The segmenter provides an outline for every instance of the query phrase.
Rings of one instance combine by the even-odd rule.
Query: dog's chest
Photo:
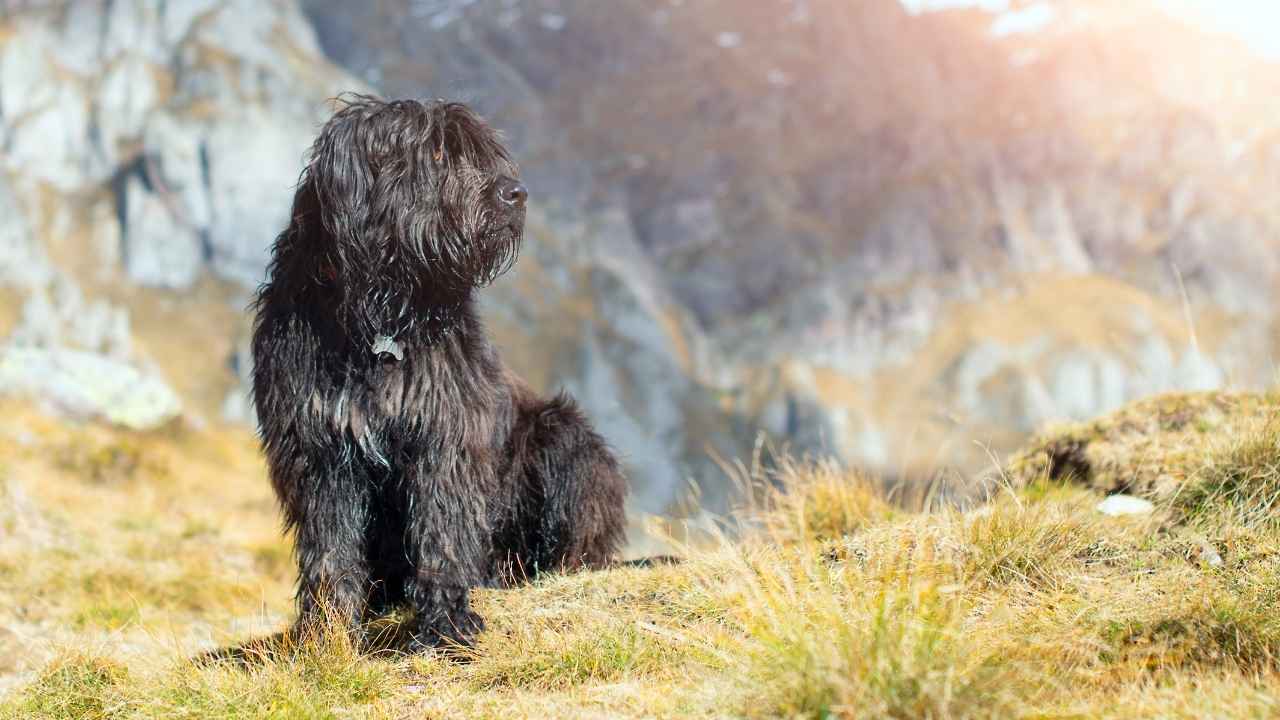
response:
[[[447,346],[407,351],[400,360],[379,359],[349,376],[345,428],[366,458],[391,467],[398,461],[412,460],[419,452],[429,451],[433,454],[458,452],[476,458],[494,444],[498,401],[493,385],[485,376],[486,364],[469,358]]]

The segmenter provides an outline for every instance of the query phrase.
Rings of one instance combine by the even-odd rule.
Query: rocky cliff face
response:
[[[65,414],[95,416],[139,427],[161,423],[181,412],[197,424],[253,421],[246,399],[245,306],[264,269],[269,243],[284,224],[292,189],[310,142],[339,92],[370,88],[325,60],[308,20],[293,3],[123,1],[54,3],[10,15],[0,27],[0,139],[4,152],[0,191],[0,278],[8,303],[0,322],[7,344],[0,362],[2,389],[27,394]],[[746,435],[688,370],[699,350],[687,336],[688,315],[641,268],[641,260],[597,247],[595,237],[616,235],[628,222],[604,214],[548,220],[546,210],[534,210],[521,269],[486,298],[490,319],[515,366],[542,388],[563,385],[581,396],[605,432],[632,462],[637,507],[657,511],[669,506],[689,478],[711,476],[708,446],[736,456]]]
[[[760,431],[801,451],[829,452],[894,473],[977,467],[1046,420],[1089,417],[1140,395],[1167,389],[1266,384],[1272,381],[1280,178],[1280,71],[1220,39],[1201,35],[1133,2],[1106,4],[1033,35],[994,39],[982,12],[908,15],[895,0],[606,4],[585,0],[378,0],[373,3],[119,0],[44,4],[0,20],[0,301],[0,331],[9,337],[0,377],[66,410],[94,414],[83,387],[114,366],[135,373],[113,397],[140,397],[139,422],[183,413],[197,423],[251,422],[244,396],[243,308],[284,214],[306,147],[339,91],[371,88],[389,95],[461,97],[474,103],[509,135],[535,196],[524,257],[486,296],[486,314],[510,363],[542,388],[565,387],[576,394],[630,461],[638,508],[663,512],[696,480],[709,506],[723,505],[726,485],[713,457],[748,457]],[[49,357],[87,362],[92,369],[47,381]]]
[[[1057,4],[1059,20],[1037,34],[993,37],[991,16],[974,10],[911,16],[894,0],[608,4],[580,0],[377,2],[358,12],[332,0],[304,0],[328,56],[390,94],[459,94],[475,101],[512,133],[531,185],[556,218],[617,217],[596,248],[622,247],[695,322],[685,332],[702,351],[691,374],[717,393],[731,416],[799,445],[890,469],[982,465],[1022,434],[1049,420],[1091,416],[1137,396],[1168,389],[1270,383],[1280,214],[1267,198],[1280,189],[1276,118],[1280,71],[1231,42],[1182,25],[1142,2]]]
[[[65,411],[118,418],[123,404],[131,403],[128,425],[150,425],[178,414],[181,391],[195,420],[211,419],[209,396],[227,393],[235,379],[224,371],[239,307],[262,273],[269,239],[286,217],[288,195],[314,127],[324,118],[323,99],[351,86],[351,80],[323,60],[310,25],[294,4],[274,2],[197,0],[166,2],[33,2],[7,12],[0,27],[0,202],[4,203],[0,275],[14,302],[0,320],[11,337],[2,367],[6,389],[20,388]],[[237,418],[247,419],[238,400]]]

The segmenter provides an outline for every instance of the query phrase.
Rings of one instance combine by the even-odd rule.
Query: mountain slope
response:
[[[742,518],[743,539],[686,549],[684,564],[550,577],[520,590],[478,592],[477,603],[490,624],[469,660],[361,655],[340,639],[283,648],[270,639],[288,615],[290,567],[265,490],[247,472],[215,484],[201,481],[210,470],[252,470],[232,442],[214,449],[181,435],[77,432],[48,437],[15,455],[5,452],[0,588],[26,588],[3,598],[2,673],[13,690],[0,704],[0,717],[24,718],[595,717],[1263,717],[1280,710],[1280,626],[1274,616],[1280,537],[1274,506],[1280,494],[1274,396],[1167,396],[1086,425],[1048,433],[1007,470],[1018,491],[1003,486],[989,503],[965,512],[940,507],[916,511],[893,505],[875,480],[826,466],[784,465],[778,480],[788,488]],[[1103,477],[1135,479],[1125,487],[1156,502],[1151,514],[1112,518],[1096,511]],[[1105,464],[1069,466],[1083,484],[1047,479],[1043,450],[1068,446]],[[197,664],[186,659],[208,648],[248,642],[244,663]],[[127,464],[134,447],[184,468]],[[1177,487],[1161,489],[1137,481],[1157,466]],[[68,509],[89,503],[100,510],[91,516]]]

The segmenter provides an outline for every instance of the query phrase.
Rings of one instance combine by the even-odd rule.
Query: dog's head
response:
[[[385,101],[365,96],[346,96],[315,142],[295,198],[293,220],[308,247],[297,249],[317,257],[318,280],[334,282],[347,292],[381,293],[394,285],[408,285],[412,293],[438,297],[455,296],[486,285],[508,270],[516,259],[523,234],[527,190],[518,178],[518,169],[493,130],[464,104],[447,102]]]

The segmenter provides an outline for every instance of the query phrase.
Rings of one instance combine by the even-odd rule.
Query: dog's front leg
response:
[[[299,482],[307,485],[306,492],[297,494],[291,507],[287,502],[285,511],[297,534],[299,630],[310,632],[322,631],[332,625],[354,627],[362,614],[370,580],[367,561],[365,528],[370,506],[368,480],[347,453],[324,451],[314,448],[299,470]]]
[[[474,479],[476,468],[451,473],[445,468],[461,468],[467,463],[464,459],[437,464],[440,469],[433,471],[426,462],[416,463],[403,483],[410,508],[406,542],[413,570],[406,580],[405,594],[416,612],[410,650],[415,652],[451,644],[470,646],[476,635],[484,629],[483,619],[471,610],[470,589],[483,584],[491,542],[484,495],[463,480],[469,476]]]

